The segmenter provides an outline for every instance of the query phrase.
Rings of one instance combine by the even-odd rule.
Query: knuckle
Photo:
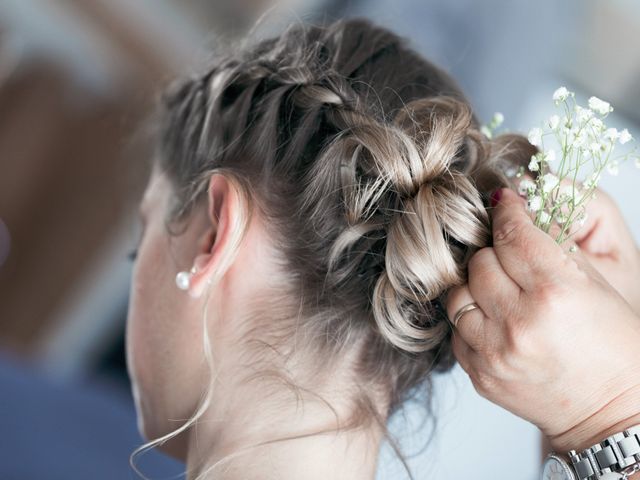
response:
[[[535,290],[531,292],[535,305],[541,308],[548,308],[554,305],[562,287],[556,282],[549,279],[548,281],[540,282],[537,286]]]
[[[511,353],[508,348],[501,347],[503,348],[493,350],[487,357],[487,363],[490,369],[492,379],[501,378],[505,377],[508,372],[511,359]]]
[[[502,246],[507,245],[516,245],[521,243],[525,237],[523,234],[526,224],[520,219],[509,219],[494,229],[493,236],[493,244]]]
[[[487,269],[484,267],[490,259],[493,254],[491,247],[483,247],[476,252],[469,260],[468,266],[469,272],[482,272]]]
[[[496,348],[492,346],[492,347],[485,349],[482,353],[485,359],[486,363],[490,369],[494,369],[498,365],[501,363],[501,352]]]
[[[522,323],[516,323],[509,328],[506,333],[506,347],[507,355],[513,358],[528,356],[534,347],[535,350],[535,342],[532,338],[533,332]]]
[[[469,273],[469,285],[473,292],[473,286],[498,285],[502,282],[502,277],[499,271],[495,267],[495,263],[492,257],[496,256],[492,247],[485,247],[481,250],[480,250],[470,259],[468,267]]]
[[[556,270],[551,270],[542,278],[537,281],[534,289],[530,290],[527,294],[535,307],[541,309],[551,309],[555,307],[561,299],[571,292],[581,288],[584,284],[579,278],[585,272],[580,272],[579,266],[564,253],[565,260],[556,265]]]

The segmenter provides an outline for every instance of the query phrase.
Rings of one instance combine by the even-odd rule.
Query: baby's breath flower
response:
[[[579,223],[580,227],[584,226],[588,217],[587,213],[583,209],[580,214],[576,217],[576,221]]]
[[[576,129],[576,131],[574,135],[573,136],[573,146],[576,147],[583,147],[586,145],[587,141],[588,140],[587,135],[583,129]]]
[[[562,86],[555,91],[553,95],[553,99],[556,105],[560,103],[565,101],[568,97],[573,96],[573,92],[570,92],[566,87]]]
[[[584,108],[576,104],[575,109],[577,121],[581,123],[585,123],[593,117],[594,112],[590,109]]]
[[[598,98],[599,97],[591,96],[588,101],[589,105],[589,108],[593,110],[601,115],[605,115],[614,110],[609,103]]]
[[[521,180],[518,186],[518,193],[521,195],[529,195],[532,193],[536,190],[536,184],[531,180],[527,178],[524,178],[526,179]]]
[[[602,151],[602,144],[601,144],[597,142],[594,142],[589,145],[589,150],[594,156]]]
[[[550,223],[551,219],[551,215],[548,213],[544,211],[543,211],[539,213],[539,218],[542,225],[546,225]]]
[[[620,134],[616,128],[608,128],[604,133],[603,137],[606,139],[611,140],[612,142],[617,140],[620,136]]]
[[[566,213],[561,211],[556,214],[555,220],[561,225],[565,223],[569,220],[569,215]]]
[[[548,126],[551,130],[555,130],[559,127],[560,123],[560,117],[557,115],[551,115],[553,116],[549,117],[548,122],[547,121]]]
[[[620,131],[605,124],[605,118],[614,109],[609,103],[594,96],[588,99],[588,108],[576,104],[574,93],[561,86],[553,94],[553,101],[560,110],[558,114],[549,116],[539,127],[532,128],[528,133],[528,141],[538,148],[538,153],[530,157],[527,170],[523,164],[518,167],[515,175],[519,180],[518,193],[526,198],[528,210],[535,213],[535,224],[546,232],[550,232],[552,222],[560,226],[560,230],[554,239],[560,244],[571,235],[571,224],[576,223],[583,225],[586,221],[586,202],[597,196],[596,188],[604,171],[614,175],[619,174],[620,162],[631,158],[640,169],[640,155],[636,149],[616,156],[615,151],[623,145],[635,139],[627,129]],[[525,178],[527,173],[536,172],[535,179]],[[543,138],[547,148],[543,148]],[[492,124],[496,123],[495,115]]]
[[[606,127],[605,126],[604,122],[600,119],[595,117],[590,120],[589,124],[594,131],[599,134],[600,133],[604,131]]]
[[[535,146],[540,146],[542,142],[542,131],[540,128],[536,127],[536,128],[531,129],[528,135],[528,139],[531,144]]]
[[[587,141],[587,136],[583,128],[574,127],[569,130],[569,137],[570,141],[574,147],[584,147]]]
[[[614,176],[617,176],[619,172],[619,166],[618,162],[614,161],[607,164],[607,169],[608,173]]]
[[[493,116],[488,125],[481,125],[480,129],[481,133],[485,135],[487,138],[492,139],[494,130],[500,126],[504,121],[504,116],[501,112],[496,112]]]
[[[531,197],[528,201],[528,207],[529,211],[535,212],[539,211],[542,207],[542,199],[541,197],[536,195],[536,196]]]
[[[503,170],[506,176],[510,178],[513,178],[517,176],[518,169],[516,166],[512,165],[505,165],[504,167],[503,165]]]
[[[543,176],[542,181],[542,189],[544,193],[549,193],[557,186],[559,182],[559,178],[555,175],[551,173],[548,173]]]
[[[632,135],[629,132],[626,128],[620,132],[619,139],[620,144],[624,145],[625,144],[633,139]]]
[[[596,188],[600,179],[600,173],[598,172],[593,172],[587,179],[584,183],[585,187],[588,189],[592,189]]]
[[[554,149],[550,149],[544,152],[544,161],[547,163],[551,163],[555,162],[556,158],[556,153]]]
[[[560,203],[565,203],[572,199],[576,193],[573,185],[561,185],[558,191],[558,195],[557,200]]]

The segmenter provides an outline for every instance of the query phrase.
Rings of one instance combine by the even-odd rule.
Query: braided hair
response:
[[[250,206],[264,218],[292,286],[277,299],[291,298],[291,320],[273,319],[269,340],[281,347],[296,338],[296,347],[318,357],[317,370],[328,369],[347,352],[354,358],[356,381],[361,418],[372,417],[383,425],[388,416],[376,414],[371,393],[382,391],[389,400],[389,415],[421,392],[431,393],[430,372],[452,367],[451,332],[442,303],[448,289],[465,281],[467,260],[474,251],[491,243],[489,218],[485,206],[488,192],[510,182],[503,172],[507,165],[525,165],[535,150],[522,135],[503,134],[491,140],[482,135],[470,105],[453,78],[410,48],[406,39],[365,19],[348,19],[322,26],[295,24],[278,36],[220,55],[206,72],[174,82],[160,100],[157,161],[174,188],[166,220],[169,228],[187,219],[195,207],[206,198],[207,180],[213,171],[222,171],[245,186]]]

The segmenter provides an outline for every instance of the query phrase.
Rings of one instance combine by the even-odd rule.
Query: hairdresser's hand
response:
[[[630,306],[590,263],[581,251],[569,252],[570,241],[559,247],[550,236],[535,227],[525,207],[525,202],[513,191],[502,188],[500,201],[492,211],[494,246],[480,250],[471,259],[469,265],[469,283],[450,292],[446,303],[450,319],[465,305],[476,301],[480,308],[466,313],[460,320],[453,337],[453,352],[481,395],[538,426],[558,451],[585,448],[611,433],[640,422],[640,320]]]
[[[590,262],[604,277],[612,286],[616,288],[631,305],[636,313],[640,315],[640,251],[617,205],[609,195],[600,189],[596,189],[594,197],[586,204],[587,221],[581,226],[575,221],[570,230],[571,237],[581,249]],[[535,181],[531,176],[525,174],[524,178]],[[570,185],[572,181],[564,180],[563,184]]]

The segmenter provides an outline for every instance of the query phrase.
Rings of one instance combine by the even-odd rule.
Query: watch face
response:
[[[542,472],[542,480],[575,480],[575,477],[570,469],[569,465],[565,461],[558,457],[554,456],[549,456],[545,461]]]

